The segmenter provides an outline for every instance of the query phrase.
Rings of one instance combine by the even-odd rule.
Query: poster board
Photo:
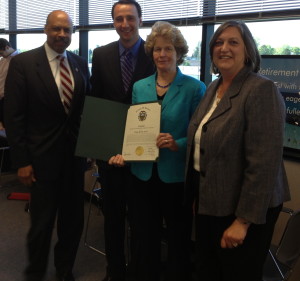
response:
[[[284,155],[293,157],[300,158],[300,55],[262,55],[261,67],[259,73],[273,80],[276,85],[279,89],[285,102],[286,108],[286,120],[284,140]]]

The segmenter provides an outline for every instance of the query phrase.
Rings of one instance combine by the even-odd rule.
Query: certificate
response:
[[[157,102],[152,103],[132,105],[128,110],[125,130],[124,137],[122,153],[126,161],[156,161],[159,155],[159,150],[156,144],[156,140],[160,130],[161,109],[161,105]]]
[[[154,102],[132,105],[125,104],[100,98],[86,96],[75,154],[81,157],[88,157],[106,161],[116,154],[123,154],[126,161],[157,161],[159,150],[156,146],[156,139],[160,131],[161,107],[159,102]]]

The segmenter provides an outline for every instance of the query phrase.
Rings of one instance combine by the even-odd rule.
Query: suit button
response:
[[[205,177],[206,174],[205,171],[201,171],[200,173],[202,177]]]
[[[207,131],[207,126],[205,124],[202,128],[202,131],[205,132]]]
[[[204,155],[204,149],[202,147],[200,150],[200,154],[203,155]]]

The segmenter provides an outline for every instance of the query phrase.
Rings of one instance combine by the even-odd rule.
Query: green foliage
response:
[[[259,51],[260,55],[274,55],[276,50],[269,45],[261,45],[263,46],[259,47]]]
[[[92,60],[93,50],[89,49],[88,54],[88,63],[92,63]]]
[[[200,59],[201,42],[199,41],[197,45],[194,50],[193,55],[192,53],[192,58]]]
[[[292,47],[292,54],[295,55],[300,55],[300,47]]]
[[[293,47],[288,45],[284,45],[278,48],[274,48],[269,45],[263,45],[258,47],[260,55],[300,55],[300,47]]]
[[[292,53],[292,47],[288,45],[283,45],[283,46],[277,49],[277,54],[282,55],[291,55]]]
[[[74,50],[68,50],[71,52],[77,55],[79,55],[79,49],[78,48]]]

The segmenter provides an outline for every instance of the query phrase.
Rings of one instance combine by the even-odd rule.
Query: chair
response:
[[[98,214],[101,214],[102,210],[103,203],[102,202],[103,198],[102,197],[102,191],[101,186],[98,180],[99,179],[99,175],[97,163],[96,165],[95,161],[92,165],[93,172],[91,176],[95,177],[95,181],[93,182],[92,187],[90,192],[89,203],[88,212],[86,222],[85,232],[84,237],[84,245],[92,250],[105,256],[105,252],[99,249],[95,246],[88,242],[89,232],[91,231],[90,228],[92,209],[93,204],[94,205],[98,206],[97,207]],[[130,229],[128,221],[126,220],[126,235],[125,239],[126,243],[126,249],[125,247],[127,263],[129,262],[130,258]]]
[[[269,254],[264,267],[263,281],[284,281],[288,280],[295,266],[300,255],[300,209],[295,211],[284,207],[281,211],[289,215],[289,217],[286,224],[278,246],[272,245],[269,250]]]
[[[9,150],[9,147],[8,142],[6,136],[6,134],[4,130],[0,130],[0,154],[1,152],[0,161],[0,183],[1,183],[1,179],[3,170],[3,166],[5,161],[5,151]],[[1,188],[1,184],[0,185]]]
[[[92,186],[90,193],[89,203],[87,219],[86,220],[86,225],[84,239],[84,245],[89,248],[105,256],[105,252],[98,249],[94,246],[91,245],[88,241],[88,233],[92,208],[92,203],[96,203],[98,210],[99,214],[101,212],[102,206],[102,199],[101,188],[99,185],[98,179],[99,177],[98,166],[94,162],[92,169],[94,169],[94,171],[91,175],[96,178]]]
[[[9,146],[4,146],[0,147],[1,154],[0,159],[1,157],[0,162],[0,183],[1,181],[2,174],[3,170],[4,158],[5,151],[9,149]]]

